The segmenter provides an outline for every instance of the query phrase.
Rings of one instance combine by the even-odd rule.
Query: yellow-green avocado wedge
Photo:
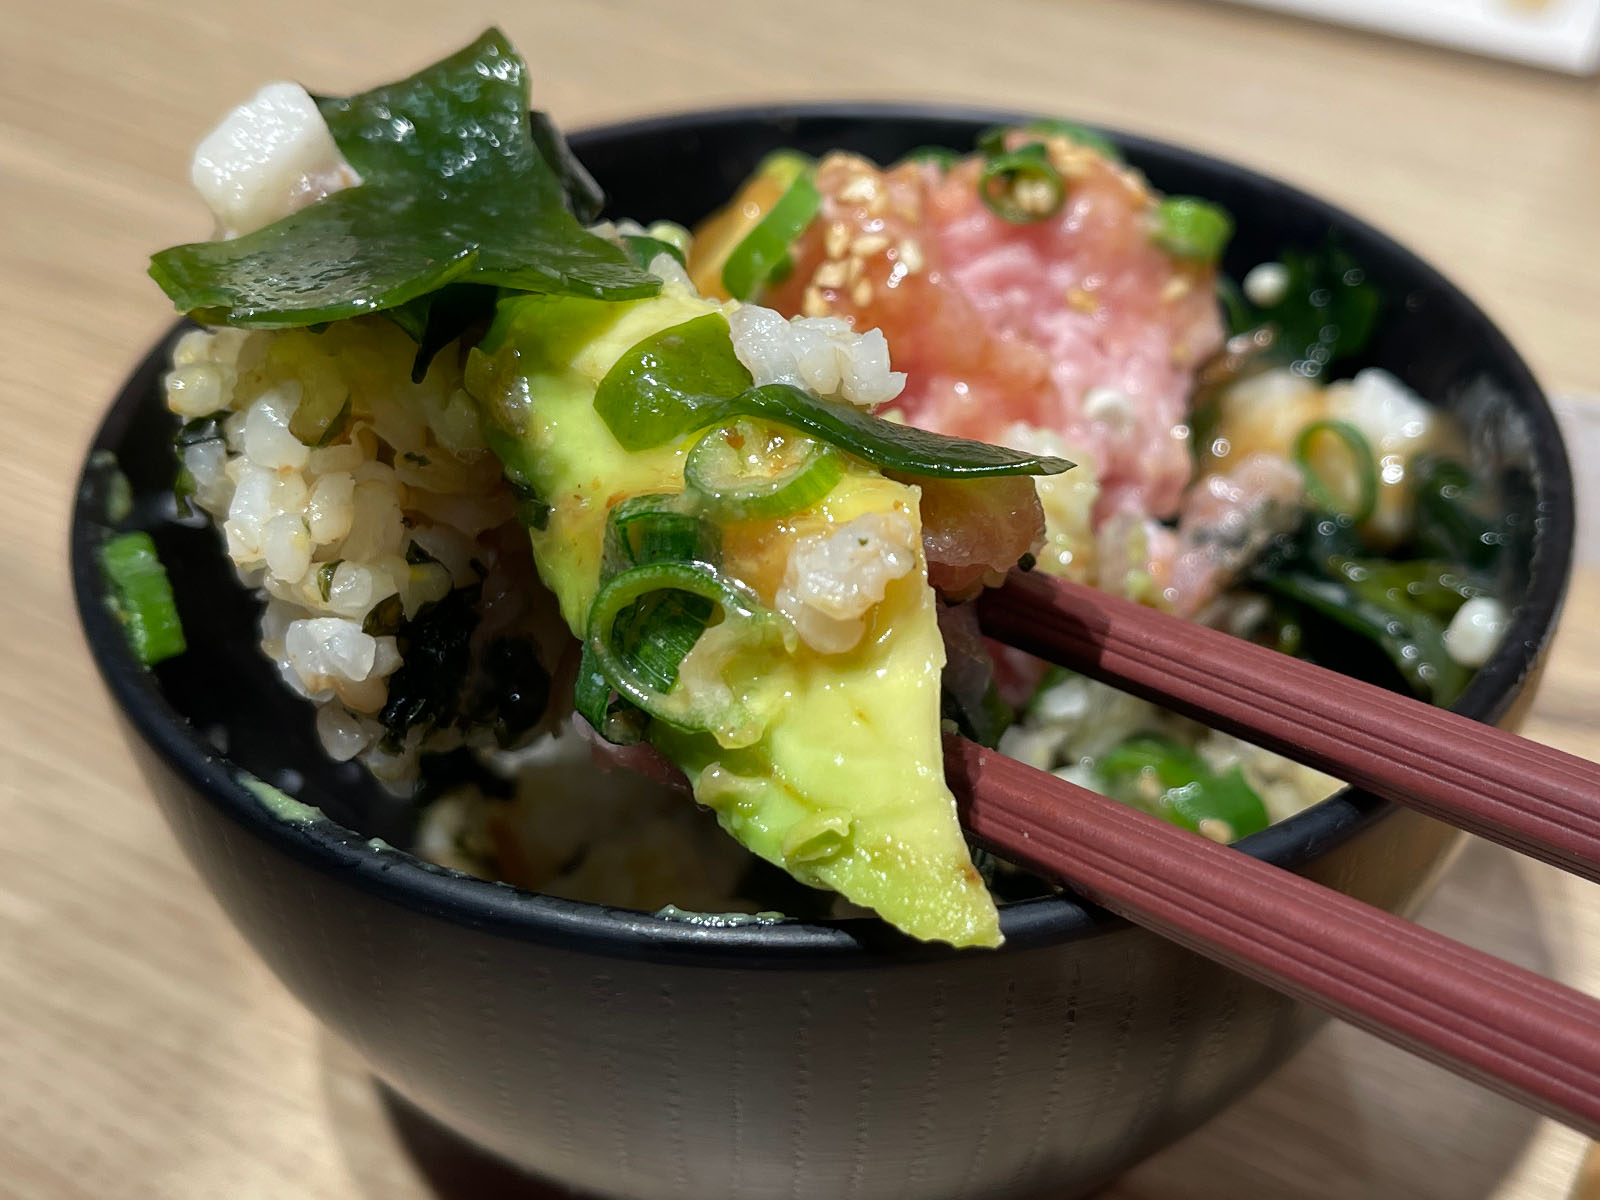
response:
[[[745,847],[810,885],[835,891],[915,937],[963,946],[996,946],[1002,941],[993,900],[973,865],[942,770],[939,681],[945,653],[919,547],[917,569],[890,584],[856,649],[834,656],[773,646],[761,650],[762,691],[773,697],[761,737],[751,744],[728,749],[711,736],[652,721],[647,737],[685,771],[698,798]],[[527,296],[501,300],[494,325],[468,364],[468,385],[489,425],[514,438],[517,466],[550,510],[543,528],[529,528],[536,564],[576,636],[583,637],[598,584],[609,509],[630,495],[682,491],[684,459],[693,437],[635,453],[621,447],[593,405],[597,385],[620,356],[653,333],[719,309],[714,303],[670,287],[657,297],[621,303]],[[854,461],[829,496],[784,523],[787,530],[823,530],[866,513],[898,509],[920,527],[917,490]],[[690,685],[695,663],[691,653],[677,686]],[[740,561],[723,566],[740,576]]]

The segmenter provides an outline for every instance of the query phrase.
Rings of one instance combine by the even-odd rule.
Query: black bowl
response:
[[[1005,949],[961,952],[912,944],[873,920],[710,929],[526,893],[437,869],[370,837],[401,838],[404,813],[353,766],[331,764],[318,748],[309,707],[289,694],[255,646],[256,603],[236,585],[212,532],[167,521],[173,463],[159,385],[166,347],[157,348],[130,380],[98,433],[73,514],[72,553],[77,602],[88,641],[151,785],[182,844],[235,923],[288,986],[403,1096],[470,1139],[533,1171],[587,1192],[653,1198],[1081,1195],[1207,1118],[1282,1062],[1316,1024],[1306,1008],[1066,896],[1025,902],[1004,910]],[[1570,473],[1555,421],[1530,372],[1488,319],[1436,271],[1381,234],[1317,199],[1238,167],[1145,139],[1117,138],[1160,189],[1216,198],[1239,218],[1227,266],[1234,272],[1336,232],[1392,302],[1367,359],[1467,420],[1482,467],[1496,475],[1520,536],[1511,545],[1513,628],[1456,707],[1479,720],[1504,720],[1529,693],[1566,588],[1573,532]],[[623,214],[694,221],[722,201],[768,150],[850,148],[885,161],[928,142],[963,147],[1003,113],[837,104],[688,114],[591,130],[572,140]],[[1349,790],[1244,842],[1247,851],[1389,910],[1408,911],[1428,890],[1457,838],[1448,828]],[[151,673],[137,667],[105,606],[94,551],[107,530],[105,454],[114,455],[131,484],[135,508],[120,524],[150,529],[169,567],[191,647]],[[263,804],[249,777],[286,787],[327,816]]]

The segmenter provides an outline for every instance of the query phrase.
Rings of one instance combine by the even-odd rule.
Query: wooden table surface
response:
[[[209,222],[186,186],[188,150],[221,111],[270,78],[344,92],[406,72],[500,20],[532,63],[536,101],[569,126],[617,116],[759,98],[919,96],[1061,112],[1217,151],[1307,186],[1368,217],[1440,264],[1500,320],[1553,392],[1600,394],[1595,315],[1600,309],[1600,94],[1596,85],[1221,6],[1158,0],[997,2],[813,0],[805,6],[720,3],[479,5],[390,0],[375,17],[352,5],[286,0],[263,6],[52,0],[8,6],[0,46],[0,497],[0,829],[0,1195],[32,1198],[415,1197],[493,1193],[479,1175],[427,1182],[437,1155],[407,1152],[359,1066],[283,991],[220,916],[143,793],[78,637],[65,575],[66,510],[80,451],[121,376],[172,318],[142,269],[150,250],[205,234]],[[1109,1193],[1118,1200],[1243,1197],[1553,1198],[1569,1194],[1587,1147],[1580,1138],[1344,1027],[1332,1027],[1269,1083],[1208,1127],[1135,1171]],[[1593,991],[1600,990],[1600,915],[1592,888],[1481,844],[1469,847],[1424,915],[1428,924]],[[1580,573],[1529,734],[1598,757],[1599,638],[1587,618],[1600,597],[1600,571]]]

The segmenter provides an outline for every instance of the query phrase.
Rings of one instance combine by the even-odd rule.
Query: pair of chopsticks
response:
[[[1600,1138],[1600,1001],[1331,890],[953,736],[946,743],[946,772],[969,833],[1004,857],[1065,883],[1112,912],[1589,1134]],[[1365,683],[1095,590],[1037,574],[1014,572],[1006,584],[979,599],[979,623],[989,636],[1103,681],[1356,784],[1362,788],[1591,880],[1600,880],[1600,766]]]

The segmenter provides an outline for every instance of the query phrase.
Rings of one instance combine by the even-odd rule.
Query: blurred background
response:
[[[179,855],[110,730],[112,718],[80,644],[68,600],[64,548],[68,490],[82,447],[121,378],[173,318],[143,267],[151,250],[208,234],[210,219],[187,185],[189,152],[222,112],[273,78],[342,93],[405,74],[498,22],[532,64],[535,102],[568,128],[644,113],[779,98],[941,99],[1065,116],[1186,144],[1280,176],[1356,212],[1442,267],[1504,327],[1558,402],[1573,431],[1579,473],[1592,475],[1599,426],[1600,196],[1600,0],[1262,0],[1256,5],[1164,0],[811,0],[807,5],[547,1],[538,5],[277,3],[251,6],[55,0],[7,6],[0,48],[0,454],[5,521],[0,594],[0,827],[0,1197],[413,1197],[518,1194],[504,1178],[460,1163],[449,1146],[411,1147],[351,1055],[322,1035],[225,923]],[[1259,1196],[1530,1200],[1586,1194],[1584,1140],[1344,1027],[1334,1027],[1246,1101],[1114,1187],[1114,1200]],[[1592,991],[1600,991],[1600,909],[1591,886],[1475,843],[1422,916],[1426,924]],[[1577,753],[1600,758],[1600,635],[1587,618],[1600,598],[1592,539],[1540,699],[1523,731]]]

